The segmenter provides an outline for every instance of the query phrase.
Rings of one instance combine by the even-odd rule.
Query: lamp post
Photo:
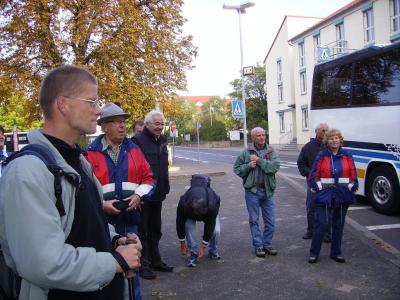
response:
[[[246,9],[251,7],[255,5],[256,4],[248,1],[239,5],[229,5],[223,4],[223,9],[232,9],[237,11],[238,12],[239,20],[239,26],[240,42],[241,64],[241,76],[242,90],[243,112],[243,119],[244,141],[244,147],[247,148],[247,129],[246,112],[245,91],[244,83],[243,64],[243,52],[242,37],[241,18],[241,14],[242,14],[246,13]]]

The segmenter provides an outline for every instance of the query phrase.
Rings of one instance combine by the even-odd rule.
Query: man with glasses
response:
[[[29,132],[28,139],[30,143],[41,145],[50,151],[65,175],[61,177],[63,209],[57,209],[54,188],[54,176],[40,158],[32,155],[21,156],[10,162],[3,170],[3,175],[0,181],[0,239],[6,263],[22,278],[19,299],[43,300],[48,299],[124,299],[124,280],[122,272],[139,267],[141,245],[139,240],[136,244],[126,244],[127,239],[115,233],[113,228],[107,224],[101,204],[103,200],[101,187],[77,143],[80,137],[85,134],[93,134],[96,130],[96,121],[101,112],[97,98],[98,85],[95,76],[81,67],[66,65],[50,71],[43,80],[39,95],[40,106],[44,116],[43,128]]]
[[[109,223],[113,224],[118,234],[125,235],[132,233],[137,234],[141,218],[141,204],[144,197],[150,193],[154,185],[153,175],[150,168],[139,147],[126,137],[126,119],[131,115],[125,112],[117,105],[113,103],[109,103],[103,106],[100,118],[96,121],[100,125],[104,133],[95,139],[87,148],[88,153],[87,158],[90,163],[97,178],[103,187],[103,207]],[[132,282],[134,286],[136,300],[141,299],[138,276],[136,276]]]
[[[156,182],[156,187],[154,193],[147,202],[143,205],[142,216],[142,222],[139,231],[139,236],[143,244],[142,266],[139,272],[140,276],[145,279],[152,279],[156,278],[156,274],[151,271],[150,267],[154,270],[165,272],[172,272],[173,268],[162,261],[159,250],[159,244],[162,234],[161,230],[162,226],[161,219],[162,202],[166,197],[170,190],[168,170],[168,159],[167,140],[162,134],[165,120],[161,111],[153,110],[147,114],[144,121],[145,125],[143,132],[135,135],[132,139],[141,149],[150,165]]]

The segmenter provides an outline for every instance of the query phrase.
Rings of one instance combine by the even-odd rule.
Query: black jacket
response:
[[[297,164],[299,171],[301,175],[308,178],[309,175],[311,171],[313,164],[314,161],[317,155],[321,150],[325,148],[322,143],[318,143],[316,139],[314,138],[313,138],[306,144],[302,148],[297,160]]]
[[[149,130],[145,127],[142,133],[136,135],[132,137],[132,141],[139,146],[151,168],[156,182],[155,193],[150,197],[149,201],[163,201],[166,197],[170,190],[169,178],[168,169],[168,157],[167,142],[166,138],[162,134],[157,141]]]
[[[192,175],[191,186],[180,199],[177,209],[176,229],[179,239],[184,239],[186,235],[185,232],[185,224],[187,219],[191,219],[204,222],[204,226],[203,241],[208,242],[211,238],[214,231],[217,216],[219,212],[220,202],[220,198],[210,186],[210,179],[208,176],[198,175]]]

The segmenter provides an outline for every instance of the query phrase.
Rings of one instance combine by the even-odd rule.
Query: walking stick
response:
[[[125,273],[125,277],[126,277],[128,282],[129,300],[135,300],[135,293],[133,289],[132,288],[132,280],[135,280],[133,279],[136,275],[136,270],[129,270],[129,271]],[[127,233],[126,236],[127,237],[126,244],[136,244],[137,242],[137,235],[132,233]]]

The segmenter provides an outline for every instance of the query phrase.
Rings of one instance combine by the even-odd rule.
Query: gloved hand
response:
[[[205,254],[205,253],[207,246],[206,246],[202,244],[199,248],[198,254],[198,258],[200,258],[204,256]]]
[[[186,256],[188,255],[187,251],[188,252],[187,246],[185,241],[181,241],[180,244],[180,251],[181,255]]]

